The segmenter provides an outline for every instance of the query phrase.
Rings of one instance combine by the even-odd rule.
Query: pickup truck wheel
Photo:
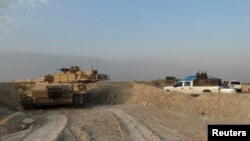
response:
[[[242,89],[237,89],[236,92],[241,93],[242,91]]]
[[[204,90],[203,93],[213,93],[209,90]]]

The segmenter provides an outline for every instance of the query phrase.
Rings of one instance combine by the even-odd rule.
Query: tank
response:
[[[110,79],[109,75],[103,74],[98,73],[98,71],[92,69],[82,70],[77,66],[72,66],[69,68],[63,68],[59,69],[60,73],[53,74],[49,74],[44,76],[40,76],[40,77],[35,83],[22,93],[21,98],[21,102],[22,106],[26,109],[32,109],[38,106],[57,105],[73,105],[77,107],[82,107],[85,105],[86,101],[86,84],[89,83],[94,83],[99,81],[110,80]]]

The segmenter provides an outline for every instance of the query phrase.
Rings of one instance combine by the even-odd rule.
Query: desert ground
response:
[[[111,82],[109,83],[100,83],[89,85],[87,90],[89,90],[87,100],[88,102],[84,108],[76,108],[69,106],[46,107],[33,110],[23,110],[19,103],[19,92],[10,87],[2,87],[0,93],[0,140],[7,141],[17,141],[21,140],[28,141],[32,141],[36,140],[43,141],[51,140],[68,141],[114,141],[118,140],[131,141],[156,141],[160,140],[173,141],[207,141],[207,124],[250,124],[250,94],[247,93],[248,85],[245,85],[244,92],[239,94],[205,94],[198,96],[193,96],[180,93],[170,92],[164,91],[160,88],[155,87],[145,83],[133,82],[120,83]],[[29,126],[23,126],[22,121],[27,118],[31,118],[34,122]]]

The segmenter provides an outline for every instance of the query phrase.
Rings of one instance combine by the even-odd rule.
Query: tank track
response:
[[[86,95],[84,94],[74,94],[73,97],[73,103],[74,107],[84,107],[86,102]]]
[[[21,97],[21,103],[20,101],[21,105],[25,108],[24,109],[30,110],[31,109],[35,109],[36,107],[34,103],[32,98],[24,94],[22,94]]]

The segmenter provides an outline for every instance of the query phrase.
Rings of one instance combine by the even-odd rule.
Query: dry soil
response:
[[[132,83],[100,83],[88,86],[89,90],[88,95],[88,102],[85,108],[61,107],[55,107],[28,111],[26,110],[17,111],[13,110],[0,109],[0,114],[3,116],[0,120],[0,140],[7,140],[11,141],[18,140],[32,140],[37,139],[41,140],[84,141],[108,141],[117,140],[154,141],[163,140],[172,141],[176,140],[185,141],[200,141],[207,140],[207,124],[246,124],[250,122],[250,94],[206,94],[196,97],[184,94],[164,91],[161,89],[142,83],[130,82]],[[0,99],[1,105],[10,109],[19,109],[18,98],[18,93],[14,90],[4,90],[0,92]],[[33,118],[35,122],[32,126],[24,130],[20,130],[21,121],[28,117]]]

